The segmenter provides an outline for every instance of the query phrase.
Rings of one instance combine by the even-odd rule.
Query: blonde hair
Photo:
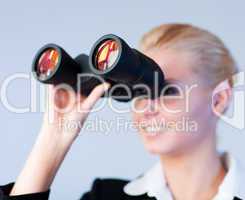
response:
[[[233,75],[237,73],[238,71],[237,65],[230,52],[220,38],[206,30],[197,27],[189,24],[164,24],[154,28],[145,34],[143,36],[140,42],[140,50],[143,52],[152,48],[163,46],[163,47],[179,51],[187,51],[193,53],[194,57],[197,62],[193,69],[196,73],[200,74],[205,80],[208,80],[208,84],[213,87],[224,80],[228,80],[231,87],[235,86],[234,85],[234,79]]]

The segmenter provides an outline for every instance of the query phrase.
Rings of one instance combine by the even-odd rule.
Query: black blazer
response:
[[[130,181],[118,179],[98,179],[97,177],[93,183],[90,191],[84,193],[80,199],[81,200],[156,200],[155,198],[151,197],[150,198],[147,194],[136,196],[130,196],[126,194],[123,191],[123,187]],[[10,183],[10,184],[2,186],[0,186],[0,200],[48,200],[49,196],[50,190],[49,190],[45,192],[22,195],[14,196],[9,196],[9,194],[14,184],[15,183]],[[232,200],[242,200],[240,199],[236,197]]]

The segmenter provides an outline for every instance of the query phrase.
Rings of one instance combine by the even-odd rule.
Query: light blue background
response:
[[[93,43],[103,34],[112,33],[120,35],[131,45],[135,47],[139,40],[140,36],[151,28],[162,23],[177,22],[186,22],[203,27],[219,35],[231,50],[242,69],[245,64],[244,56],[245,48],[245,28],[244,24],[245,16],[244,8],[245,4],[243,0],[229,1],[206,0],[202,1],[191,0],[187,1],[179,1],[175,0],[167,1],[134,1],[130,0],[116,1],[97,1],[93,0],[87,1],[49,1],[45,0],[39,1],[5,1],[1,0],[0,8],[0,85],[7,76],[17,72],[29,72],[34,54],[42,45],[51,42],[56,43],[64,47],[71,55],[75,56],[82,52],[88,53]],[[135,131],[128,133],[122,131],[117,132],[112,129],[112,133],[105,135],[101,133],[87,133],[79,137],[66,158],[53,184],[51,198],[63,200],[72,199],[78,199],[83,192],[89,188],[92,181],[95,177],[110,177],[133,178],[151,166],[155,158],[146,153]],[[0,122],[1,126],[0,141],[0,184],[15,180],[23,165],[39,131],[42,117],[40,113],[17,114],[9,112],[0,102]],[[219,141],[222,148],[228,148],[244,161],[245,139],[244,130],[233,129],[228,125],[222,124],[219,129],[220,137]],[[29,102],[30,89],[27,81],[19,80],[12,84],[8,89],[10,101],[17,106],[26,106]],[[114,120],[117,115],[107,108],[96,115],[108,120]],[[130,114],[122,114],[121,117],[130,119]],[[118,108],[127,106],[118,103]],[[94,114],[89,119],[96,118]]]

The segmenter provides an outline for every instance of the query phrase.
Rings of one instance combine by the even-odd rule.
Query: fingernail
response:
[[[106,82],[107,83],[103,83],[104,87],[104,91],[107,91],[110,87],[111,86],[110,83]]]

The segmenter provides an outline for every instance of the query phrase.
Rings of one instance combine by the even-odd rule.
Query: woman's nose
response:
[[[151,118],[157,116],[159,114],[159,110],[158,99],[152,100],[149,99],[147,103],[147,107],[144,112],[144,117],[149,118]]]

